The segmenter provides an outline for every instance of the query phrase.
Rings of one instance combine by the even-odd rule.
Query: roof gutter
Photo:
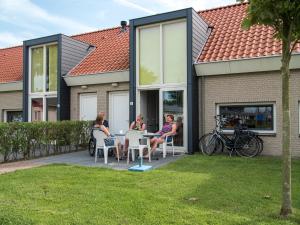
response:
[[[195,64],[195,68],[196,70],[197,76],[222,75],[231,74],[246,73],[259,72],[272,71],[276,71],[280,70],[281,64],[281,54],[276,56],[271,56],[252,58],[223,61],[209,62]],[[300,69],[300,54],[294,54],[291,58],[290,65],[290,69]]]
[[[16,82],[0,83],[0,92],[18,91],[24,90],[23,89],[23,81],[14,81]]]
[[[71,75],[64,76],[64,79],[67,84],[67,86],[76,86],[85,85],[98,84],[102,84],[118,82],[129,82],[129,70],[124,70],[122,71],[116,71],[101,73],[84,75],[70,76]]]

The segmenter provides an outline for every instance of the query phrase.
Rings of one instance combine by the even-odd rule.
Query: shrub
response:
[[[33,122],[29,123],[25,122],[7,123],[0,123],[0,156],[2,156],[4,162],[15,160],[33,158],[39,156],[45,156],[53,154],[57,154],[68,151],[69,152],[78,150],[87,147],[88,144],[91,126],[91,122],[85,121],[61,121],[59,122]]]

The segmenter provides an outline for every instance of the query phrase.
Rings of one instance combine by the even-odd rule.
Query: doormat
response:
[[[152,167],[153,166],[143,165],[139,166],[141,165],[137,165],[133,166],[127,169],[130,171],[134,171],[143,172],[151,169]]]

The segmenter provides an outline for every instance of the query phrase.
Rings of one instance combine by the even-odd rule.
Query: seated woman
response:
[[[120,144],[117,139],[112,138],[112,136],[109,131],[107,127],[103,125],[104,118],[103,115],[99,114],[98,114],[96,118],[94,128],[100,128],[100,130],[104,132],[108,138],[104,140],[106,146],[115,146],[116,148],[116,152],[114,152],[115,157],[118,154],[116,154],[120,148]]]
[[[158,137],[155,137],[150,140],[151,150],[152,154],[156,149],[158,144],[162,144],[167,136],[172,136],[176,134],[176,123],[174,123],[174,116],[170,114],[169,113],[166,117],[166,122],[160,131],[156,132],[158,133],[162,136]],[[144,156],[147,157],[149,156]]]
[[[138,116],[137,114],[136,120],[132,122],[129,128],[129,130],[144,131],[146,129],[146,125],[147,124],[143,123],[143,118],[141,114],[139,114]],[[128,151],[129,141],[128,139],[125,139],[125,144],[124,155],[126,156]]]
[[[131,130],[144,131],[146,127],[146,124],[143,123],[143,118],[141,114],[137,115],[137,116],[135,121],[131,123],[129,130]]]

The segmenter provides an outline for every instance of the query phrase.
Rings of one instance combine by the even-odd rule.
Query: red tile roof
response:
[[[13,82],[22,80],[23,59],[23,48],[22,46],[18,46],[16,47],[12,47],[4,49],[0,49],[0,83],[2,83]]]
[[[271,27],[261,26],[254,26],[247,30],[241,29],[241,23],[246,14],[248,3],[236,4],[199,12],[200,16],[210,25],[214,27],[201,54],[198,59],[198,62],[207,62],[248,58],[268,56],[281,54],[281,43],[273,38],[274,31]],[[298,44],[296,50],[300,53],[300,44]]]
[[[249,30],[243,30],[241,27],[241,22],[246,13],[247,3],[242,4],[238,4],[207,10],[199,12],[199,15],[210,25],[214,27],[203,50],[198,59],[199,63],[204,62],[208,62],[267,56],[280,54],[281,50],[281,45],[279,41],[273,39],[273,32],[272,28],[263,26],[257,26],[253,27]],[[125,32],[120,32],[120,27],[118,27],[72,36],[72,38],[92,44],[96,47],[91,53],[68,73],[72,76],[127,70],[129,67],[129,31]],[[0,49],[0,83],[18,81],[22,80],[22,46]],[[300,43],[296,49],[300,54]]]
[[[92,44],[96,47],[85,59],[71,70],[68,75],[74,76],[78,75],[102,73],[112,71],[118,71],[125,70],[129,68],[129,30],[128,26],[126,32],[121,32],[120,27],[116,27],[118,28],[114,28],[73,36],[72,38]]]

